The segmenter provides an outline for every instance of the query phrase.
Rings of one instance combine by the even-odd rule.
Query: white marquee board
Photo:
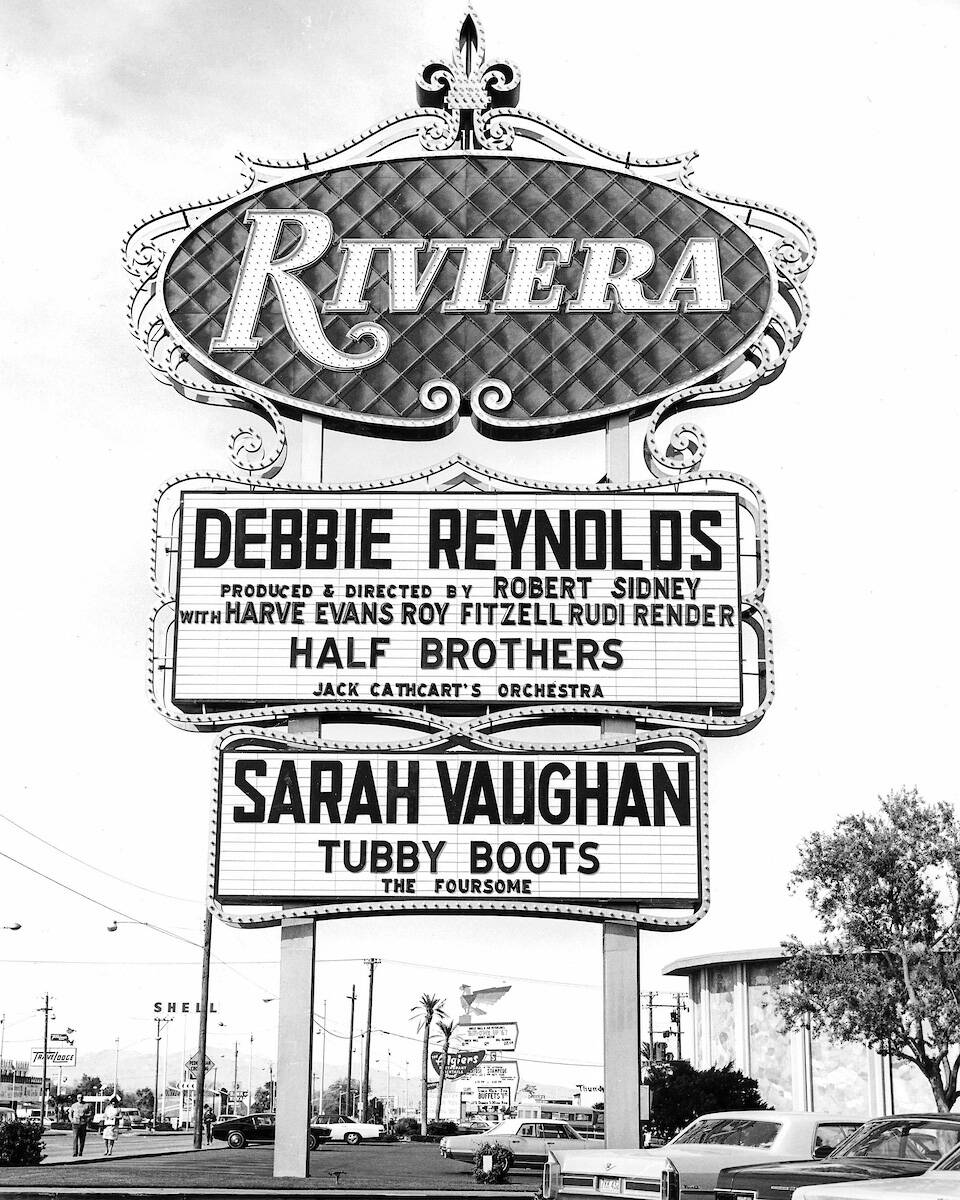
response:
[[[612,910],[683,909],[698,913],[704,901],[703,845],[706,834],[706,800],[702,744],[695,736],[676,733],[649,735],[617,752],[576,753],[564,746],[509,753],[488,744],[454,744],[438,739],[431,750],[325,746],[250,730],[220,739],[213,850],[213,900],[219,905],[299,905],[325,916],[356,912],[464,909],[526,911],[601,919]]]

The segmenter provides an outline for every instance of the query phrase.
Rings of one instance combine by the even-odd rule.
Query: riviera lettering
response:
[[[439,309],[443,314],[524,313],[549,312],[590,313],[618,310],[625,313],[726,312],[717,237],[689,237],[659,295],[651,295],[643,281],[655,266],[655,249],[643,239],[571,238],[341,239],[339,272],[332,296],[317,307],[318,298],[298,275],[323,257],[335,242],[333,224],[325,214],[311,210],[248,209],[244,220],[251,226],[222,334],[210,341],[210,352],[256,352],[262,339],[255,334],[269,280],[278,297],[287,329],[302,352],[323,367],[338,370],[367,368],[383,359],[391,346],[388,330],[371,320],[354,325],[348,334],[353,341],[370,340],[371,346],[349,354],[330,343],[321,325],[320,314],[365,314],[371,308],[366,294],[376,256],[386,256],[389,313],[417,313],[424,307],[446,259],[457,255],[457,274]],[[585,255],[575,296],[557,275],[570,264],[577,249]],[[506,276],[498,299],[488,296],[490,272],[495,254],[505,257]],[[293,248],[278,256],[281,238],[288,225],[299,235]]]

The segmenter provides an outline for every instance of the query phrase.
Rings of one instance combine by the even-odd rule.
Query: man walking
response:
[[[68,1114],[73,1133],[73,1157],[82,1157],[84,1148],[87,1128],[86,1120],[87,1116],[87,1107],[82,1101],[79,1092],[71,1106]]]
[[[206,1135],[206,1145],[212,1145],[212,1128],[214,1121],[214,1112],[210,1105],[205,1105],[203,1111],[202,1120]]]

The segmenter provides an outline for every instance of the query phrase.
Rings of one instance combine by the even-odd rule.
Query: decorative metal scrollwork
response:
[[[520,76],[514,65],[504,61],[486,65],[485,40],[482,28],[473,11],[469,7],[461,25],[450,62],[429,62],[422,69],[416,85],[418,103],[422,108],[439,110],[434,121],[429,122],[420,133],[421,142],[427,150],[447,150],[458,144],[463,149],[508,150],[513,143],[515,131],[506,119],[519,100]]]

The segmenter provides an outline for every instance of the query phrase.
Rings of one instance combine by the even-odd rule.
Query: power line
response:
[[[0,818],[24,833],[71,860],[106,877],[149,894],[183,903],[197,904],[197,900],[165,893],[142,885],[113,874],[93,864],[74,855],[44,838],[15,821],[4,813],[0,813]]]
[[[530,977],[514,975],[502,972],[498,973],[485,972],[472,968],[451,967],[412,961],[384,958],[382,962],[392,964],[446,972],[462,975],[529,983],[546,984],[553,986],[558,986],[582,988],[592,990],[600,990],[600,985],[585,983],[577,981],[551,979],[540,977]]]
[[[126,920],[172,938],[202,951],[202,945],[167,928],[135,917],[114,905],[109,905],[52,877],[1,850],[0,856],[62,889],[114,915],[118,914]],[[257,981],[245,975],[230,963],[213,956],[216,961],[248,983],[272,997],[276,995]]]

